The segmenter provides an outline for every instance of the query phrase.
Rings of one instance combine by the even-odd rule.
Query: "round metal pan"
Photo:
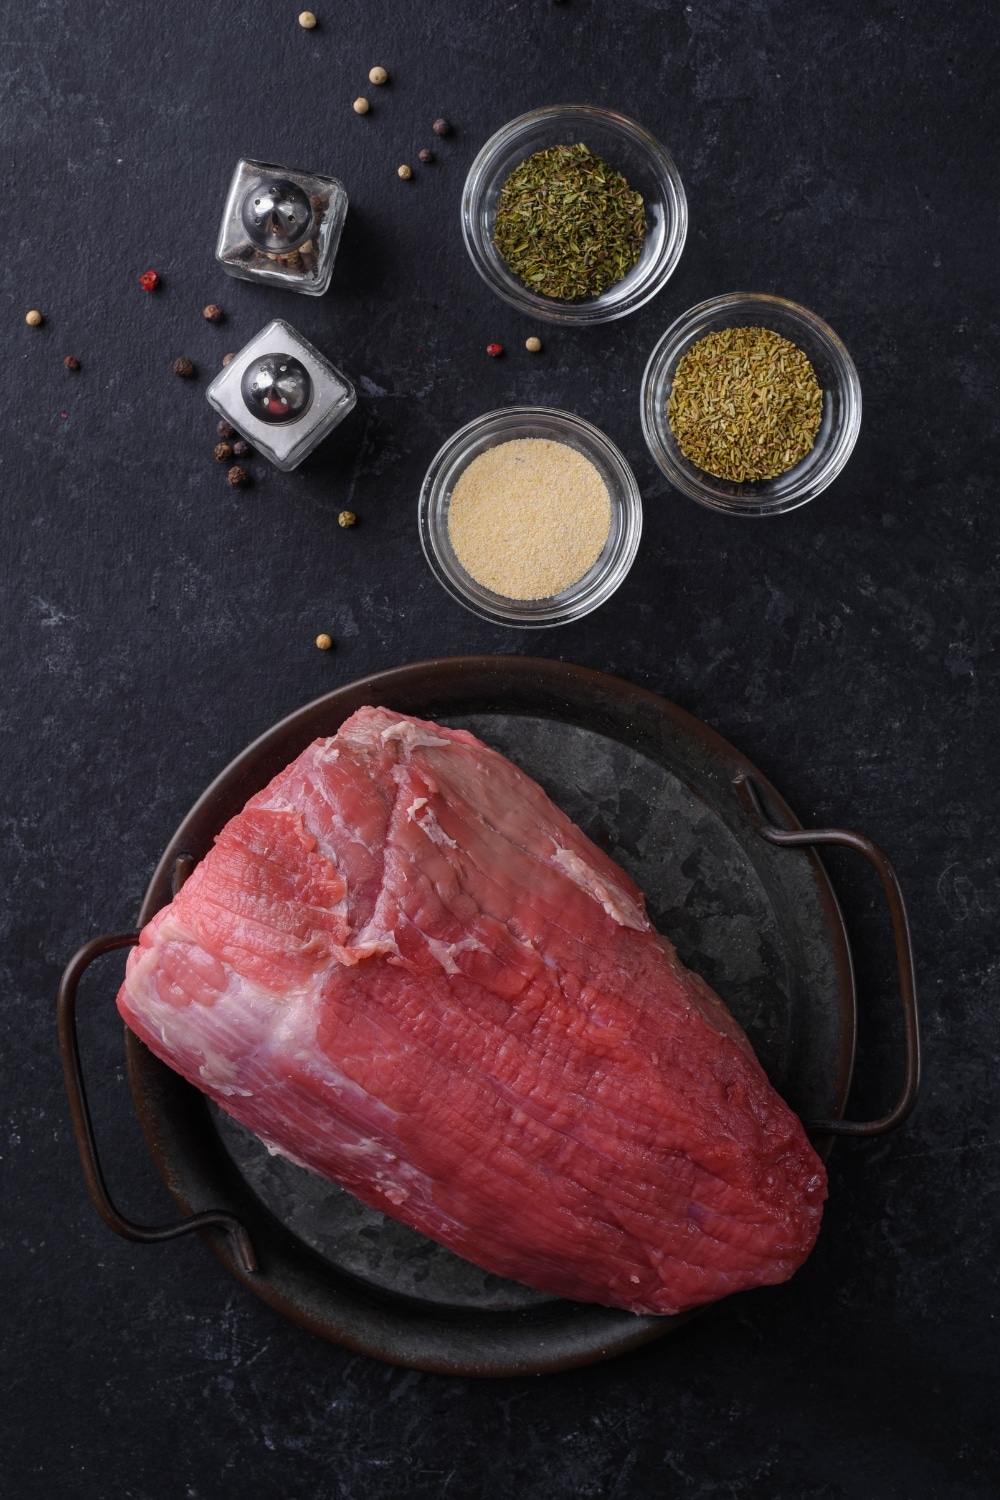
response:
[[[855,1037],[855,990],[847,935],[832,887],[815,851],[768,843],[759,814],[783,830],[778,839],[809,838],[780,795],[742,755],[706,725],[665,699],[613,677],[553,660],[479,656],[429,661],[383,672],[337,689],[278,723],[241,753],[200,797],[172,838],[151,880],[139,917],[141,927],[163,906],[227,821],[314,738],[330,735],[362,704],[375,704],[472,729],[534,776],[560,805],[639,882],[653,922],[673,940],[682,958],[712,983],[747,1031],[773,1083],[805,1121],[838,1122],[850,1089]],[[406,1228],[367,1209],[332,1185],[274,1156],[125,1031],[128,1072],[139,1118],[154,1161],[184,1215],[210,1213],[238,1220],[250,1237],[257,1264],[252,1272],[235,1236],[216,1226],[199,1230],[233,1275],[271,1306],[325,1338],[371,1356],[418,1369],[478,1376],[537,1374],[599,1361],[664,1335],[690,1317],[652,1317],[550,1298],[488,1275]],[[752,806],[735,788],[747,782],[757,790]],[[168,1228],[131,1236],[166,1238]],[[825,1156],[833,1137],[816,1140]],[[88,949],[74,960],[82,972]],[[858,1133],[889,1127],[888,1119]]]
[[[202,858],[225,822],[314,738],[334,734],[345,717],[367,702],[471,728],[526,769],[581,826],[627,868],[646,893],[652,919],[717,989],[746,1028],[774,1084],[804,1119],[840,1117],[848,1097],[855,1035],[855,993],[846,933],[832,888],[815,853],[771,848],[756,835],[732,787],[737,774],[751,775],[774,822],[800,826],[775,790],[739,753],[701,722],[658,696],[606,675],[553,661],[486,657],[429,662],[381,673],[328,694],[273,727],[232,762],[191,809],[164,853],[143,902],[139,926],[170,900],[178,857]],[[684,1319],[652,1317],[544,1298],[490,1277],[265,1150],[126,1031],[127,1065],[136,1107],[155,1162],[183,1212],[229,1211],[248,1229],[260,1266],[252,1275],[243,1270],[225,1233],[202,1231],[227,1267],[270,1305],[325,1337],[370,1355],[419,1368],[467,1374],[533,1374],[602,1359],[669,1332]]]

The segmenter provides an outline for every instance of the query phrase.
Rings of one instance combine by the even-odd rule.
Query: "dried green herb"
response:
[[[792,342],[760,326],[715,331],[695,343],[678,362],[667,407],[669,425],[683,455],[707,473],[736,483],[774,478],[796,465],[811,451],[822,419],[823,395],[808,356]]]
[[[526,158],[509,176],[500,191],[495,218],[494,245],[514,273],[532,290],[548,297],[566,301],[596,296],[624,277],[640,258],[645,230],[643,199],[622,176],[580,144],[554,146]]]

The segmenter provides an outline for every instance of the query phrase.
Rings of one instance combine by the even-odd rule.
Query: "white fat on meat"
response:
[[[601,905],[606,914],[619,925],[637,931],[651,931],[650,924],[637,904],[622,890],[611,882],[601,877],[579,855],[563,847],[556,846],[552,862],[580,888]]]
[[[442,847],[457,848],[457,843],[443,831],[426,797],[416,797],[407,810],[408,821],[414,822],[432,842]]]

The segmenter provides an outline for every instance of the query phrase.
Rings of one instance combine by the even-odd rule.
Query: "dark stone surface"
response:
[[[993,6],[810,0],[576,0],[480,6],[338,2],[308,34],[288,6],[26,3],[4,13],[2,117],[9,179],[0,306],[7,331],[2,566],[4,837],[2,1089],[3,1478],[10,1496],[214,1500],[238,1496],[558,1500],[667,1495],[802,1500],[984,1500],[1000,1487],[997,1374],[997,708],[989,677],[1000,633],[996,270],[997,46]],[[318,1342],[243,1293],[198,1243],[132,1248],[105,1231],[87,1201],[68,1125],[52,1022],[55,981],[69,953],[95,931],[128,927],[162,845],[205,783],[260,729],[329,686],[397,662],[473,649],[555,654],[619,673],[681,702],[747,751],[808,823],[858,825],[886,847],[899,867],[914,921],[927,1050],[926,1091],[909,1126],[884,1142],[837,1147],[826,1223],[815,1255],[789,1285],[722,1304],[672,1339],[606,1365],[546,1380],[480,1384],[392,1370]],[[676,276],[652,305],[617,325],[574,333],[536,328],[487,294],[466,260],[457,225],[463,173],[486,135],[529,106],[575,98],[611,104],[647,124],[672,150],[689,194],[692,230]],[[468,616],[432,583],[416,543],[415,495],[435,448],[461,422],[509,401],[562,405],[600,424],[632,462],[645,498],[645,540],[628,582],[597,615],[553,633],[509,633]],[[866,409],[856,453],[836,485],[803,511],[758,523],[712,514],[672,493],[645,452],[637,388],[648,351],[668,321],[701,298],[736,288],[783,293],[829,319],[858,363]],[[203,390],[220,360],[274,316],[286,317],[359,384],[358,409],[300,471],[285,477],[254,459],[252,489],[228,488]],[[352,198],[331,291],[315,301],[229,280],[211,258],[225,187],[239,154],[335,172]],[[113,1191],[137,1218],[170,1213],[130,1112],[109,960],[83,988],[85,1062]],[[899,1044],[885,916],[870,873],[841,857],[829,860],[853,935],[863,1015],[854,1112],[878,1111],[896,1088]],[[172,376],[178,355],[195,360],[197,381]],[[152,265],[164,284],[147,295],[135,278]],[[365,82],[376,61],[392,75],[383,90]],[[218,326],[200,316],[211,300],[226,310]],[[374,108],[362,119],[349,106],[364,91]],[[431,137],[441,113],[456,131]]]

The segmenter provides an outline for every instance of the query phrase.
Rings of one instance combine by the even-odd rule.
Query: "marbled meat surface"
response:
[[[332,738],[315,741],[232,819],[172,903],[151,919],[131,957],[117,1003],[126,1021],[157,1055],[279,1151],[488,1270],[558,1296],[666,1315],[791,1275],[813,1248],[826,1194],[826,1176],[795,1115],[771,1088],[744,1034],[718,997],[649,925],[640,891],[521,771],[471,735],[377,708],[362,708]]]

